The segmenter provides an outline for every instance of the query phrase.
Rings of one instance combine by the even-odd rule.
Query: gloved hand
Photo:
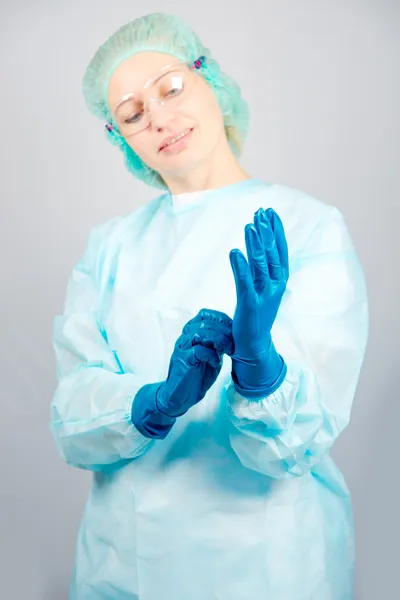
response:
[[[222,357],[224,353],[231,355],[233,351],[232,319],[222,312],[212,310],[202,309],[197,316],[190,320],[184,327],[181,335],[176,342],[170,361],[166,381],[144,385],[137,393],[132,404],[132,421],[136,428],[146,437],[159,438],[165,438],[178,417],[183,415],[194,405],[204,398],[206,393],[216,380],[222,366]]]
[[[260,208],[254,216],[254,223],[245,226],[245,236],[248,264],[241,250],[235,249],[230,252],[230,260],[235,280],[237,296],[237,303],[232,327],[235,349],[232,359],[232,379],[237,390],[243,397],[258,398],[272,394],[282,383],[287,373],[287,368],[283,359],[277,352],[272,341],[271,332],[289,277],[288,248],[282,223],[276,212],[271,207],[266,211]]]

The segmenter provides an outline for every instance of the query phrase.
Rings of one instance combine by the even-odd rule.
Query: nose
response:
[[[150,99],[147,108],[148,112],[148,116],[152,126],[156,129],[163,128],[171,121],[173,117],[171,111],[167,108],[165,103],[162,103],[158,100]]]

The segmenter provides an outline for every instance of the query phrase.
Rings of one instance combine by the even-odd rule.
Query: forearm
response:
[[[272,394],[261,399],[246,399],[239,395],[232,383],[226,386],[225,390],[230,428],[230,439],[232,447],[245,466],[274,478],[287,478],[302,475],[311,469],[330,449],[337,438],[349,422],[351,410],[365,350],[366,334],[364,333],[357,346],[332,348],[330,355],[324,356],[327,362],[318,369],[318,362],[315,367],[300,358],[287,360],[287,374],[281,386]],[[320,360],[325,359],[321,351]],[[359,319],[363,320],[362,312]]]
[[[230,440],[233,448],[244,466],[275,478],[286,478],[301,475],[311,468],[329,448],[339,433],[348,421],[348,415],[343,415],[343,421],[336,420],[324,405],[320,387],[316,376],[311,370],[289,362],[285,380],[275,392],[265,398],[254,400],[241,397],[232,384],[226,387],[226,393],[230,427]]]
[[[51,407],[51,430],[61,455],[67,463],[77,467],[92,470],[98,470],[121,461],[134,459],[148,450],[152,441],[136,429],[131,420],[132,403],[137,392],[142,385],[136,375],[128,373],[121,374],[109,371],[101,367],[79,367],[61,379],[55,392]]]

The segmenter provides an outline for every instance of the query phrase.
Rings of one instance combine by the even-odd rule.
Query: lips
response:
[[[168,137],[164,140],[163,141],[159,148],[159,152],[172,140],[177,136],[182,134],[184,130],[182,130],[182,131]],[[185,137],[190,133],[193,129],[194,128],[189,128],[185,136],[182,137]],[[184,138],[179,138],[182,139]]]

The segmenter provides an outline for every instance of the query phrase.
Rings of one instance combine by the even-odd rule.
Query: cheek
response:
[[[212,92],[203,95],[202,101],[197,103],[197,107],[195,104],[195,110],[194,114],[198,115],[198,120],[201,126],[203,124],[209,127],[213,127],[219,129],[223,126],[223,119],[219,105],[216,98]]]
[[[220,108],[215,97],[213,96],[208,97],[206,101],[194,103],[192,109],[192,114],[195,118],[198,127],[200,131],[203,149],[206,148],[210,149],[213,148],[220,138],[224,130],[224,123]]]
[[[154,152],[149,149],[154,147],[151,141],[145,139],[146,132],[142,132],[144,133],[142,140],[140,142],[130,143],[128,141],[128,144],[132,149],[142,160],[145,163],[152,168],[154,166],[154,162],[158,158],[154,156]]]

